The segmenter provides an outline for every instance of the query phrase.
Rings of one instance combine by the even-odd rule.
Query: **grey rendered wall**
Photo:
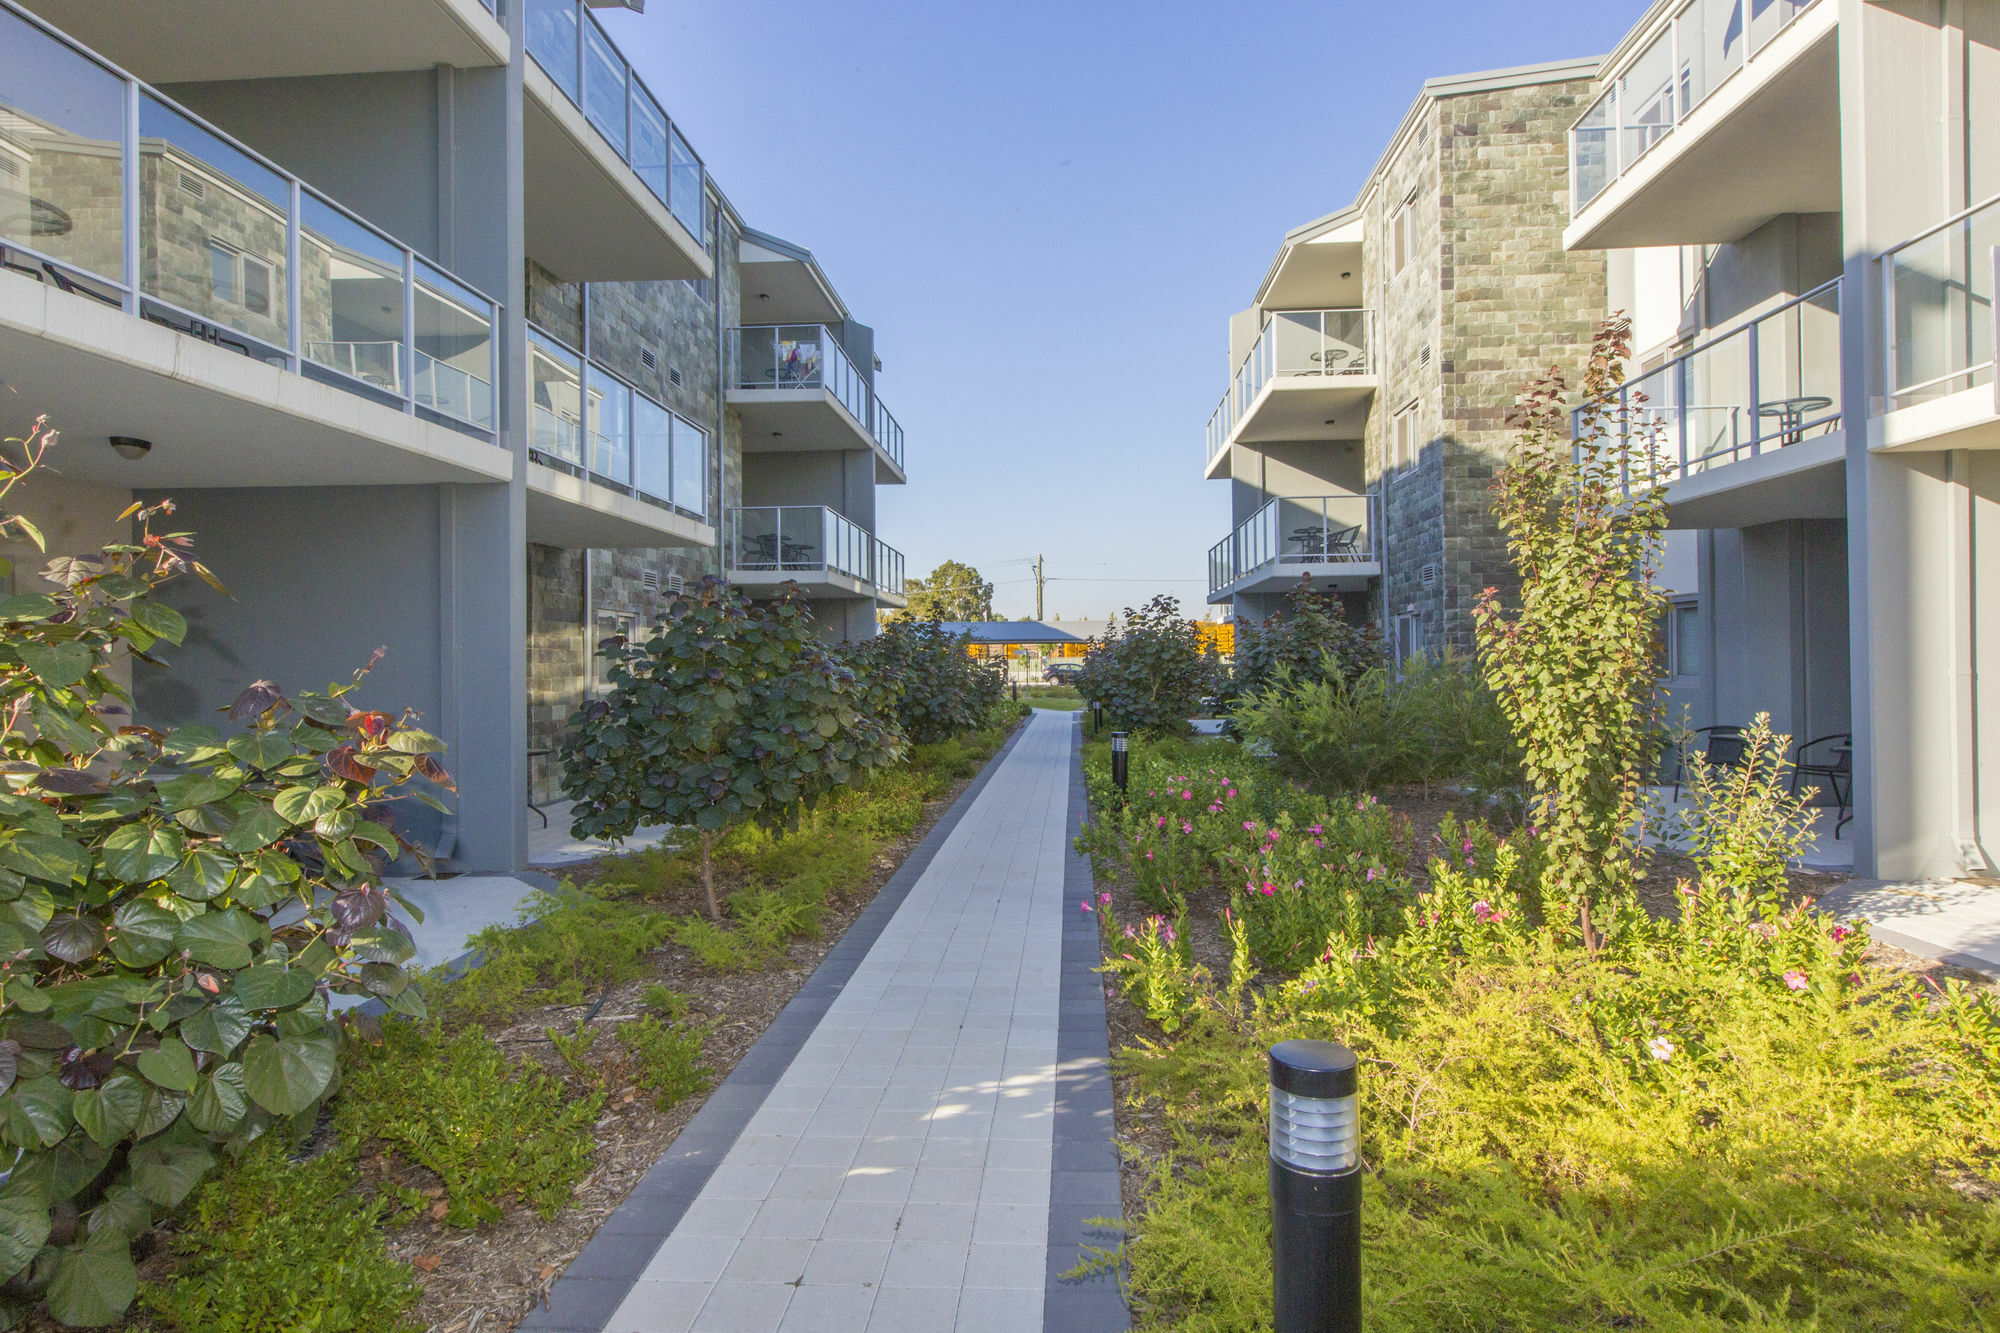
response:
[[[1845,523],[1837,520],[1779,522],[1709,533],[1701,596],[1711,669],[1707,681],[1682,687],[1674,701],[1692,706],[1694,725],[1747,725],[1758,712],[1769,712],[1773,729],[1799,742],[1850,729]]]
[[[1232,460],[1232,526],[1242,523],[1273,497],[1307,496],[1361,492],[1366,486],[1364,445],[1359,440],[1259,444],[1255,450],[1237,450]]]
[[[290,693],[346,681],[380,647],[388,650],[356,698],[362,705],[390,712],[412,707],[451,747],[443,758],[456,777],[464,773],[463,740],[440,723],[449,654],[440,623],[447,498],[440,487],[395,487],[178,490],[174,493],[176,529],[195,533],[197,553],[230,590],[226,597],[193,578],[168,584],[161,597],[189,618],[189,639],[169,656],[172,670],[143,669],[134,681],[138,719],[150,725],[219,724],[222,710],[253,680],[269,679]],[[406,818],[435,844],[438,815],[411,802]]]

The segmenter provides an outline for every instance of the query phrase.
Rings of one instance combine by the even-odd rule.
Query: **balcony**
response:
[[[1838,279],[1705,343],[1618,388],[1618,407],[1636,439],[1656,442],[1674,528],[1737,527],[1789,518],[1837,517],[1845,513],[1844,472],[1845,444],[1840,365],[1840,283]],[[1582,431],[1580,412],[1572,421],[1573,431]]]
[[[724,362],[730,377],[726,401],[739,409],[743,424],[743,446],[745,453],[869,449],[876,455],[876,482],[898,484],[906,481],[903,432],[826,325],[771,325],[731,329]]]
[[[31,0],[27,8],[106,58],[154,84],[336,75],[431,69],[439,65],[466,68],[505,66],[509,59],[509,38],[486,0],[345,0],[335,5],[306,0],[176,0],[170,11],[151,5],[108,4],[101,0]]]
[[[872,597],[891,606],[905,605],[904,556],[827,506],[758,506],[732,510],[734,536],[730,551],[730,578],[753,591],[772,590],[787,582],[795,582],[812,597]]]
[[[2000,408],[1994,389],[1996,247],[2000,247],[2000,197],[1968,210],[1884,253],[1882,265],[1888,336],[1885,340],[1885,416],[1871,425],[1871,447],[1967,448],[2000,446]]]
[[[1569,132],[1572,222],[1564,237],[1567,249],[1589,249],[1730,242],[1783,214],[1837,211],[1841,205],[1839,86],[1836,33],[1838,5],[1807,0],[1691,0],[1665,8],[1605,66],[1603,92]]]
[[[496,436],[497,305],[490,299],[149,88],[11,7],[0,7],[0,364],[32,412],[47,412],[75,438],[136,434],[157,446],[142,460],[116,460],[105,450],[68,450],[65,472],[124,486],[238,486],[360,484],[506,478],[513,466]]]
[[[1378,544],[1380,504],[1377,493],[1278,498],[1267,503],[1209,552],[1209,602],[1222,603],[1241,593],[1275,594],[1291,590],[1303,579],[1321,591],[1359,591],[1382,573]]]
[[[531,325],[527,369],[531,400],[528,530],[530,541],[570,548],[656,548],[676,545],[713,546],[716,533],[707,521],[708,433]]]
[[[1207,430],[1206,477],[1225,476],[1229,447],[1236,444],[1361,438],[1368,404],[1379,384],[1372,353],[1372,312],[1360,309],[1269,312],[1261,334],[1234,375],[1231,387],[1212,414]]]
[[[705,167],[582,0],[523,0],[529,66],[527,75],[525,232],[529,255],[569,282],[712,278],[715,265],[705,249]]]

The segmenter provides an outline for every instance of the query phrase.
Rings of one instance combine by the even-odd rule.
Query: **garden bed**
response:
[[[798,930],[763,949],[742,945],[748,933],[740,922],[684,943],[670,939],[634,946],[670,918],[704,921],[704,895],[690,855],[656,851],[586,863],[569,872],[579,910],[561,908],[518,930],[488,932],[481,945],[528,949],[533,967],[483,967],[458,980],[429,982],[438,1043],[479,1033],[509,1062],[509,1084],[545,1076],[549,1120],[569,1115],[567,1151],[577,1154],[570,1179],[534,1180],[555,1206],[538,1210],[524,1187],[473,1226],[456,1211],[476,1191],[411,1159],[415,1154],[346,1127],[343,1115],[370,1116],[350,1092],[335,1100],[329,1129],[311,1145],[355,1158],[354,1204],[390,1200],[401,1209],[380,1231],[384,1281],[414,1280],[415,1300],[398,1326],[388,1301],[373,1328],[413,1327],[444,1333],[491,1333],[512,1328],[534,1306],[792,998],[846,931],[1001,746],[1011,727],[1004,726],[941,745],[916,748],[912,764],[835,797],[791,833],[745,832],[717,854],[717,895],[757,894],[796,866],[825,891],[814,930]],[[654,1032],[698,1037],[698,1072],[685,1044],[664,1094],[660,1069],[615,1035],[629,1025],[650,1025]],[[131,1328],[212,1333],[248,1325],[239,1313],[183,1323],[135,1310]],[[140,1271],[154,1291],[167,1291],[189,1261],[168,1244],[155,1244]],[[592,976],[593,953],[628,951],[630,964]],[[719,939],[739,951],[726,967],[700,956]],[[550,960],[567,951],[581,964],[574,971]],[[579,1106],[595,1110],[587,1124],[573,1123]],[[198,1248],[192,1261],[203,1265],[216,1257]],[[477,1101],[478,1086],[456,1089]]]
[[[1269,1327],[1268,1217],[1263,1184],[1262,1047],[1289,1035],[1353,1043],[1362,1058],[1371,1328],[1419,1329],[1852,1327],[1857,1289],[1869,1290],[1869,1328],[1985,1326],[2000,1290],[1991,1276],[2000,1170],[2000,1026],[1987,979],[1849,935],[1784,908],[1840,882],[1824,874],[1791,876],[1767,913],[1734,938],[1674,945],[1683,882],[1700,882],[1701,867],[1677,857],[1655,856],[1638,898],[1661,927],[1629,957],[1591,963],[1526,933],[1507,948],[1473,938],[1518,901],[1504,896],[1482,831],[1477,866],[1458,875],[1459,848],[1438,846],[1440,828],[1465,837],[1463,800],[1444,794],[1390,791],[1382,804],[1406,819],[1404,901],[1434,905],[1467,938],[1443,957],[1410,953],[1407,973],[1367,957],[1399,948],[1390,936],[1353,940],[1361,985],[1341,967],[1263,968],[1234,1002],[1227,997],[1234,944],[1222,910],[1256,911],[1234,876],[1212,863],[1182,881],[1181,966],[1202,969],[1197,998],[1163,1024],[1174,965],[1106,978],[1135,1326],[1210,1332]],[[1133,805],[1167,785],[1161,774],[1226,764],[1246,808],[1145,804],[1254,851],[1282,807],[1323,809],[1242,755],[1240,748],[1147,745],[1134,754]],[[1121,933],[1151,911],[1131,859],[1094,855],[1099,905]],[[1086,748],[1097,822],[1109,799],[1104,754]],[[1174,853],[1170,840],[1130,843],[1159,854],[1148,870],[1152,895]],[[1590,995],[1607,1006],[1577,1029],[1569,1005]],[[1145,936],[1106,950],[1107,963],[1144,955]],[[1450,850],[1445,882],[1433,885],[1424,854]],[[1935,1104],[1913,1107],[1897,1086],[1923,1087]],[[1731,933],[1723,917],[1706,917],[1697,932]],[[1163,747],[1177,768],[1152,767]]]

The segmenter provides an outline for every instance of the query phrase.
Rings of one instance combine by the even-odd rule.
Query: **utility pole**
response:
[[[1039,623],[1043,618],[1043,594],[1045,580],[1043,570],[1043,557],[1038,554],[1035,564],[1036,598],[1036,619]]]

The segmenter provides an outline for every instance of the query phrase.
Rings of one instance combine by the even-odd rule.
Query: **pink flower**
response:
[[[1222,803],[1219,801],[1212,803],[1208,806],[1209,813],[1220,813],[1222,809]]]
[[[1274,883],[1267,881],[1261,885],[1261,892],[1263,896],[1274,896],[1276,892],[1276,887]]]
[[[1157,796],[1156,790],[1149,790],[1147,794],[1149,798]]]
[[[1831,930],[1831,937],[1836,942],[1841,942],[1847,939],[1854,933],[1851,927],[1844,925],[1834,925]]]
[[[1279,840],[1281,836],[1280,831],[1276,829],[1272,829],[1267,834],[1267,841],[1274,843]]]
[[[1794,991],[1802,991],[1808,988],[1809,982],[1806,974],[1802,971],[1795,969],[1787,971],[1784,975],[1784,981],[1788,988]]]
[[[1181,826],[1181,831],[1185,834],[1191,834],[1193,830],[1191,822],[1183,819]]]
[[[1104,891],[1099,894],[1097,899],[1099,907],[1108,907],[1111,905],[1112,897],[1109,891]]]
[[[1372,882],[1377,879],[1379,872],[1377,867],[1370,867],[1366,873],[1366,882]]]
[[[1088,913],[1093,911],[1091,904],[1087,899],[1080,904],[1082,911]]]
[[[1181,793],[1180,799],[1185,800],[1192,800],[1192,792],[1184,789]]]
[[[1671,1059],[1677,1049],[1674,1043],[1665,1036],[1658,1036],[1651,1039],[1647,1044],[1648,1050],[1654,1059],[1664,1061]]]
[[[1146,861],[1150,861],[1154,860],[1154,853],[1150,850],[1145,853],[1144,858]]]
[[[1474,842],[1469,836],[1464,839],[1462,847],[1462,853],[1469,856],[1474,852]]]
[[[1236,790],[1232,787],[1225,790],[1225,797],[1230,798],[1234,798],[1237,794]]]
[[[1471,909],[1476,918],[1482,922],[1487,922],[1492,920],[1494,916],[1493,910],[1488,902],[1482,899],[1475,902],[1471,905]]]
[[[1128,939],[1136,938],[1136,928],[1128,924],[1124,929],[1124,937]]]
[[[1322,824],[1315,823],[1309,827],[1309,833],[1316,835],[1322,835],[1324,831]]]
[[[1254,821],[1249,821],[1245,820],[1242,825],[1242,828],[1247,831],[1252,831],[1255,829],[1255,825]]]

